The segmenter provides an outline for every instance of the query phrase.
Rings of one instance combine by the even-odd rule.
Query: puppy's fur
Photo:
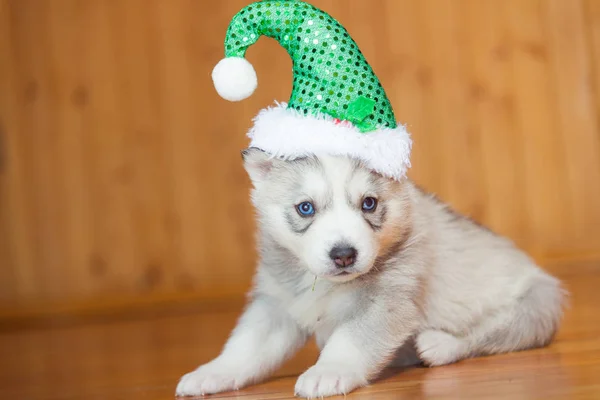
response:
[[[345,393],[366,384],[389,365],[406,365],[421,361],[430,366],[449,364],[465,358],[543,346],[550,342],[557,329],[562,312],[563,292],[558,281],[544,272],[510,242],[452,211],[433,197],[424,193],[408,180],[394,181],[373,173],[356,161],[343,157],[317,156],[291,161],[275,160],[256,148],[244,151],[245,165],[254,185],[252,199],[258,213],[260,258],[251,301],[219,357],[183,377],[177,388],[178,395],[208,394],[236,389],[263,379],[314,335],[322,351],[316,364],[299,377],[294,390],[298,396],[313,398]],[[354,247],[357,251],[356,261],[342,273],[329,255],[332,248],[341,245]],[[314,216],[302,217],[295,206],[304,201],[313,202],[315,210]],[[374,212],[364,212],[361,208],[364,197],[375,197],[379,202]]]

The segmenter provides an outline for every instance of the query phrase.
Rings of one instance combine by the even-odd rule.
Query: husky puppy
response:
[[[252,148],[243,152],[246,168],[254,185],[252,200],[258,215],[260,258],[250,302],[219,357],[182,377],[177,388],[178,396],[208,394],[237,389],[264,379],[314,335],[321,350],[317,363],[299,377],[294,391],[300,397],[314,398],[347,393],[370,382],[387,366],[422,362],[430,366],[440,366],[467,358],[545,346],[553,337],[561,320],[563,292],[558,281],[540,269],[508,240],[455,213],[432,196],[424,193],[408,180],[397,182],[372,172],[357,161],[345,157],[315,156],[289,161],[272,158],[260,150]]]

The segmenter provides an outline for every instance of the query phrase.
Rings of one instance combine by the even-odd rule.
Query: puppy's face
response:
[[[348,281],[368,272],[377,264],[376,260],[398,246],[410,228],[410,208],[404,184],[378,175],[363,167],[361,163],[345,157],[315,156],[289,161],[276,159],[257,149],[252,148],[244,152],[245,166],[254,185],[252,200],[258,213],[260,230],[279,244],[293,253],[305,268],[318,277],[340,282]]]

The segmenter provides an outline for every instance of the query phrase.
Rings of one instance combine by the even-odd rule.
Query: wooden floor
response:
[[[204,307],[202,311],[192,312],[188,309],[169,315],[111,320],[72,321],[55,327],[4,330],[0,335],[0,399],[87,399],[171,399],[179,376],[216,355],[234,324],[239,308],[226,311],[211,311]],[[451,366],[388,371],[381,380],[348,396],[357,399],[440,398],[481,399],[540,399],[557,398],[580,399],[600,399],[600,265],[591,264],[565,271],[560,275],[572,293],[571,305],[556,341],[548,348],[518,353],[464,361]],[[212,396],[216,398],[265,399],[292,399],[295,377],[313,362],[317,353],[312,344],[292,360],[270,381],[238,392]]]

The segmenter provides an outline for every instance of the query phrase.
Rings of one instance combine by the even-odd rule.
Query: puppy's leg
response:
[[[488,355],[544,346],[550,342],[556,332],[562,313],[562,306],[564,294],[558,281],[554,278],[544,274],[534,277],[530,288],[524,294],[515,300],[512,305],[494,310],[464,336],[458,337],[447,332],[439,330],[425,330],[417,336],[417,350],[422,361],[431,366],[444,365],[469,357]]]
[[[420,333],[416,339],[416,346],[419,359],[429,366],[438,366],[452,363],[469,356],[470,348],[468,338],[464,337],[458,337],[445,331],[433,329],[427,329]]]
[[[413,335],[418,325],[417,312],[416,308],[412,303],[404,306],[395,305],[395,315],[390,315],[390,311],[383,307],[375,306],[368,312],[342,324],[336,328],[328,339],[321,353],[317,363],[300,376],[295,387],[296,395],[308,398],[316,398],[349,393],[354,389],[365,385],[383,369],[393,357],[397,349],[401,347],[404,342]]]
[[[249,306],[242,316],[220,355],[214,360],[183,376],[176,389],[176,394],[180,396],[211,394],[240,388],[249,384],[260,380],[266,377],[288,357],[306,342],[306,335],[288,315],[270,299],[258,296]]]

